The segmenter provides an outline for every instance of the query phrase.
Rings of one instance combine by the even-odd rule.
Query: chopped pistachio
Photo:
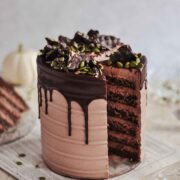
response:
[[[137,65],[136,61],[131,61],[130,64],[131,69],[132,68],[136,68],[137,66]]]
[[[85,66],[85,62],[83,61],[81,61],[80,65],[80,69],[81,68]]]
[[[137,68],[141,69],[142,68],[145,66],[141,63],[140,62],[137,66]]]
[[[76,52],[76,51],[75,47],[71,46],[71,50],[75,52]]]
[[[87,72],[89,71],[87,68],[87,67],[82,67],[78,70],[82,71]]]
[[[90,72],[89,70],[88,74],[94,76],[96,74],[94,72]]]
[[[138,58],[136,58],[136,63],[139,64],[140,63],[140,59]]]
[[[80,52],[84,52],[86,49],[84,45],[80,47],[79,50]]]
[[[59,59],[60,61],[64,61],[66,59],[64,57],[60,57]]]
[[[75,42],[73,42],[73,46],[77,49],[78,49],[78,44]]]
[[[57,62],[56,61],[52,61],[51,63],[51,67],[57,66]]]
[[[123,68],[123,64],[121,62],[117,61],[116,63],[118,68]]]
[[[112,61],[110,60],[109,59],[107,63],[109,66],[112,65]]]
[[[52,67],[57,70],[58,69],[60,68],[57,66]]]
[[[47,178],[43,177],[39,177],[39,180],[45,180]]]
[[[126,62],[125,67],[125,68],[129,68],[130,66],[130,62]]]
[[[100,53],[100,50],[96,47],[97,48],[93,48],[93,52],[98,53]]]
[[[20,166],[24,164],[20,161],[17,161],[16,164]]]

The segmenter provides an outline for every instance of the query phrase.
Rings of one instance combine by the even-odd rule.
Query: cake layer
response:
[[[139,101],[140,95],[140,91],[135,89],[125,88],[127,87],[121,87],[123,86],[119,87],[120,86],[116,85],[107,84],[107,93],[112,92],[116,94],[121,94],[125,96],[131,95],[135,95],[138,99]]]
[[[1,133],[7,130],[8,128],[13,126],[17,123],[21,116],[21,113],[28,109],[28,107],[21,97],[14,91],[13,87],[6,82],[1,78],[0,79],[0,133]]]
[[[1,95],[2,95],[9,101],[13,104],[14,104],[15,107],[22,112],[28,109],[27,105],[25,103],[21,97],[15,93],[13,89],[9,87],[10,88],[8,88],[4,86],[5,85],[1,86],[1,79],[0,81],[0,91]]]
[[[109,150],[109,154],[112,155],[112,154],[117,155],[122,157],[127,158],[131,161],[139,161],[140,159],[140,151],[136,149],[129,146],[126,146],[126,145],[114,142],[109,142],[108,144]]]
[[[135,136],[137,131],[137,127],[138,128],[140,127],[136,126],[130,122],[124,120],[120,118],[116,118],[114,117],[108,116],[108,123],[109,127],[108,128],[112,130],[121,132],[128,135]]]
[[[110,106],[108,102],[108,109],[107,107],[108,111],[108,116],[110,116],[120,118],[126,120],[135,124],[139,124],[138,116],[134,114],[134,113],[123,109],[122,107],[122,109],[118,108],[118,110],[113,104],[112,106],[113,106],[115,107],[111,107],[111,106],[111,105]]]
[[[133,89],[137,88],[135,87],[135,83],[132,82],[134,81],[130,81],[128,80],[123,78],[119,78],[117,79],[116,77],[106,76],[107,82],[109,85],[112,85],[124,87],[132,89]]]
[[[114,109],[121,110],[123,110],[127,112],[131,113],[135,116],[138,117],[140,112],[140,104],[137,104],[137,107],[133,107],[128,105],[117,102],[113,102],[110,100],[108,100],[108,107],[110,107]]]
[[[131,146],[131,147],[139,149],[140,147],[140,139],[137,139],[133,137],[135,136],[130,136],[123,133],[118,132],[110,130],[108,132],[108,140],[114,142],[115,142],[129,146]]]
[[[133,95],[129,95],[125,96],[121,94],[114,93],[110,91],[107,96],[108,100],[113,102],[117,102],[127,105],[135,107],[137,106],[137,101],[136,103],[137,99],[137,96]]]
[[[3,122],[4,120],[4,123],[8,126],[6,127],[11,126],[9,127],[13,126],[18,119],[14,116],[12,114],[11,115],[9,111],[2,106],[0,104],[0,118]]]
[[[20,118],[21,114],[19,110],[13,105],[15,104],[13,104],[0,94],[0,105],[4,107],[4,109],[5,109],[10,113],[16,118],[18,118],[16,119]]]
[[[144,78],[146,77],[142,73],[143,70],[133,69],[128,69],[120,68],[122,69],[112,67],[110,66],[106,66],[105,64],[104,68],[104,72],[106,76],[107,80],[107,83],[113,85],[117,85],[121,87],[121,86],[126,87],[132,89],[140,90],[141,89],[144,82]]]

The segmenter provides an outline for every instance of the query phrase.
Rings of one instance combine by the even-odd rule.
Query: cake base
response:
[[[10,128],[5,132],[1,134],[0,135],[0,145],[6,144],[14,141],[19,139],[23,137],[29,133],[30,133],[34,126],[36,121],[36,117],[34,113],[30,110],[27,111],[23,113],[22,112],[22,116],[21,118],[16,125]]]
[[[137,167],[140,163],[141,162],[129,162],[129,160],[115,155],[111,155],[110,157],[109,155],[109,178],[111,178],[119,176],[124,174],[132,170]],[[75,176],[70,176],[65,173],[59,171],[59,168],[57,168],[50,162],[46,161],[45,157],[44,159],[43,157],[44,163],[45,161],[46,166],[54,172],[65,177],[73,178],[78,179],[86,180],[91,179],[95,179],[93,178],[82,178]],[[100,179],[105,179],[103,178],[97,178]]]
[[[109,155],[109,174],[110,172],[109,176],[110,178],[114,177],[119,176],[128,172],[132,170],[137,167],[140,163],[141,162],[129,162],[129,160],[115,155],[111,155],[110,157]]]

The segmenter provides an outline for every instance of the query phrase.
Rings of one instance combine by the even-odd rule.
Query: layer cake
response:
[[[121,159],[120,164],[125,161],[131,163],[139,163],[142,159],[142,131],[143,121],[145,117],[146,95],[146,71],[147,61],[144,55],[133,53],[130,47],[120,42],[120,40],[114,36],[100,35],[98,31],[94,30],[90,30],[87,35],[77,32],[72,39],[60,36],[57,41],[47,38],[47,44],[41,52],[37,59],[38,69],[39,114],[41,119],[42,145],[42,151],[44,160],[49,167],[56,172],[67,176],[88,179],[103,179],[111,176],[110,167],[112,157],[116,157]]]

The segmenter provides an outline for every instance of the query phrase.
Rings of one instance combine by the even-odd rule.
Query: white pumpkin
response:
[[[3,78],[10,83],[15,85],[28,86],[34,86],[32,85],[36,82],[37,76],[37,71],[36,60],[38,53],[37,51],[33,50],[27,50],[23,49],[22,45],[19,45],[19,47],[17,50],[17,51],[10,53],[5,59],[3,63],[2,74]]]

